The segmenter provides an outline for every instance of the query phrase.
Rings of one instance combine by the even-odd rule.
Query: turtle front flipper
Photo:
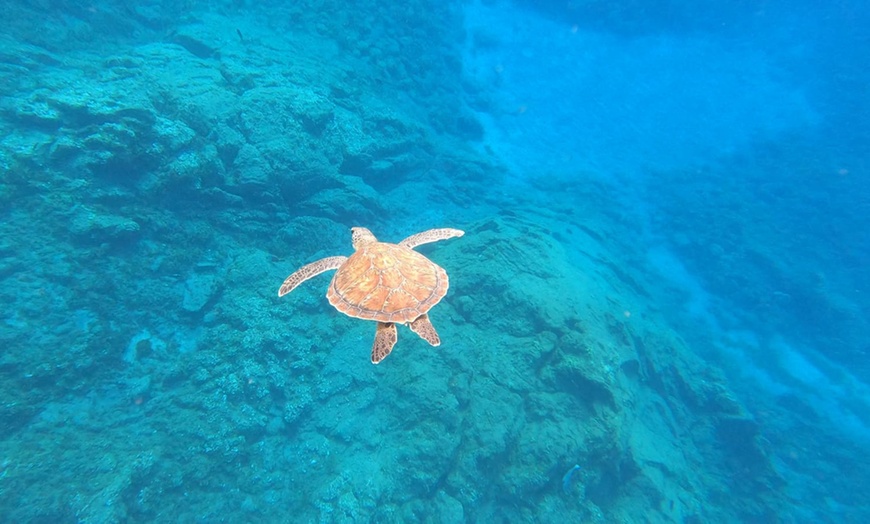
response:
[[[444,228],[439,229],[432,229],[418,233],[407,238],[398,243],[398,245],[412,249],[419,245],[446,239],[463,236],[464,232],[458,229]]]
[[[389,355],[397,341],[397,329],[395,323],[388,323],[378,322],[376,331],[376,335],[372,351],[371,360],[373,364],[377,364]]]
[[[336,256],[322,259],[306,265],[299,269],[288,277],[284,281],[278,292],[278,296],[280,297],[290,292],[303,282],[325,271],[337,269],[348,259],[344,256]]]
[[[440,346],[440,339],[434,327],[431,323],[427,314],[423,314],[408,325],[410,329],[433,346]]]

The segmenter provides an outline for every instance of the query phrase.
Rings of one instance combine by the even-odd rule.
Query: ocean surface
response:
[[[870,4],[856,0],[821,1],[603,0],[336,1],[8,0],[0,24],[0,523],[395,523],[870,523]],[[373,322],[401,303],[414,319],[426,312],[441,340],[435,348],[402,323]],[[464,236],[392,248],[351,237],[351,227],[367,227],[378,241],[395,244],[421,231],[453,227]],[[355,253],[319,268],[288,295],[277,294],[286,277],[311,262]],[[372,345],[387,340],[392,325],[399,328],[393,352],[373,366]]]

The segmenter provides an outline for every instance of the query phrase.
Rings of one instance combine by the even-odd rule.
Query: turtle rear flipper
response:
[[[423,314],[408,325],[410,329],[433,346],[440,346],[440,337],[429,319],[428,314]]]
[[[388,323],[378,322],[376,331],[376,335],[372,351],[371,360],[373,364],[377,364],[389,355],[393,348],[397,340],[397,331],[395,323]]]

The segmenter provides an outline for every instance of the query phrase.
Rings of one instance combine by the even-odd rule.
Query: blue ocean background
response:
[[[857,1],[556,0],[336,1],[8,0],[0,28],[0,523],[222,522],[861,523],[870,521],[870,7]],[[417,248],[450,274],[450,291],[429,313],[442,344],[433,348],[402,325],[393,354],[376,366],[369,361],[376,324],[340,314],[324,298],[330,276],[317,276],[281,299],[276,292],[287,275],[318,258],[352,254],[350,227],[365,226],[386,243],[438,226],[463,229],[465,236]]]

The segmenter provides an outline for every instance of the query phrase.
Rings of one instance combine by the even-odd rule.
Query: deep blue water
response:
[[[870,324],[867,319],[870,289],[870,8],[860,2],[521,1],[361,2],[52,2],[8,1],[0,27],[0,413],[0,522],[866,522],[870,517]],[[441,341],[435,348],[398,321],[397,342],[382,363],[370,363],[377,323],[364,318],[400,309],[415,318],[425,311]],[[427,259],[380,255],[379,244],[352,243],[350,227],[367,227],[380,242],[395,243],[424,230],[455,227],[465,234],[412,246]],[[354,250],[290,292],[279,298],[281,282],[304,265]]]

